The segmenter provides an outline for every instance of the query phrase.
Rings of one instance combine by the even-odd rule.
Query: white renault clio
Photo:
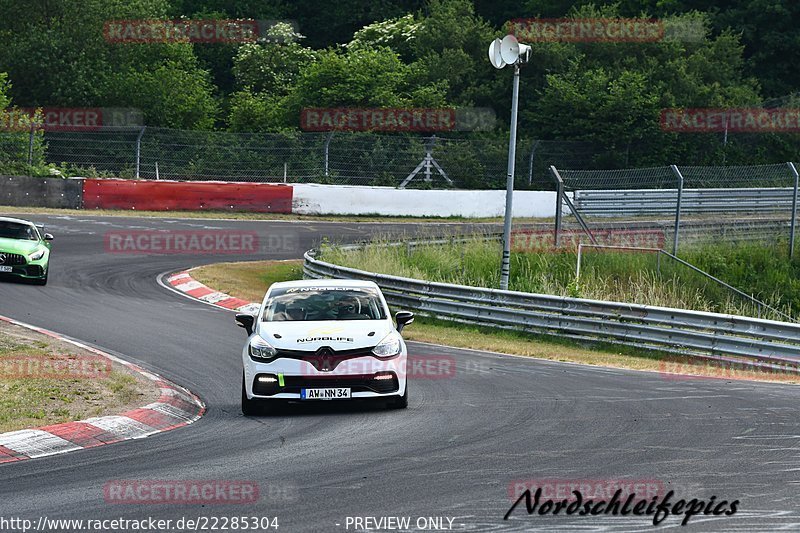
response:
[[[265,296],[258,316],[237,314],[236,323],[247,330],[249,337],[243,351],[242,412],[246,415],[256,414],[273,400],[313,401],[380,398],[387,400],[392,408],[406,408],[408,403],[406,372],[407,364],[407,348],[399,332],[414,319],[412,313],[402,310],[396,314],[396,326],[392,321],[387,303],[378,286],[374,282],[349,280],[303,280],[272,284]]]

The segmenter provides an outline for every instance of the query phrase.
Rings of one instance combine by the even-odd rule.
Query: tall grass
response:
[[[580,279],[576,279],[577,253],[569,251],[512,253],[509,289],[517,291],[539,293],[745,315],[785,320],[775,313],[761,312],[752,303],[700,274],[665,257],[659,260],[656,254],[586,249],[583,253]],[[335,246],[323,247],[323,260],[364,270],[434,281],[486,287],[498,287],[500,276],[500,243],[476,239],[465,243],[443,244],[424,244],[410,249],[405,246],[386,246],[386,241],[378,240],[361,249],[345,250]],[[741,290],[792,316],[800,314],[800,261],[788,261],[786,253],[771,246],[752,244],[711,244],[697,246],[681,254],[682,258]]]

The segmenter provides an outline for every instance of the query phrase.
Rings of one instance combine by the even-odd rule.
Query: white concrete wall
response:
[[[502,217],[505,209],[505,190],[429,190],[399,189],[388,187],[300,184],[293,184],[293,214],[322,214],[361,215],[376,214],[389,216],[476,217]],[[553,217],[555,213],[555,192],[541,191],[514,191],[513,217]]]

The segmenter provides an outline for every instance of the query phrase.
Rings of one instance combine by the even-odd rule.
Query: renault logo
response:
[[[328,372],[332,370],[333,360],[332,361],[333,354],[333,350],[329,347],[322,347],[317,350],[316,354],[319,358],[319,370],[324,372]]]

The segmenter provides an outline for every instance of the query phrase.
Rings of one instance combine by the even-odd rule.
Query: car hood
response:
[[[31,253],[39,247],[40,242],[38,241],[4,238],[0,238],[0,253],[13,253],[26,255]]]
[[[395,329],[391,320],[352,320],[346,321],[321,322],[317,321],[298,321],[260,322],[258,328],[259,335],[276,348],[288,350],[314,351],[323,346],[329,347],[336,351],[356,349],[375,346],[387,335]]]

